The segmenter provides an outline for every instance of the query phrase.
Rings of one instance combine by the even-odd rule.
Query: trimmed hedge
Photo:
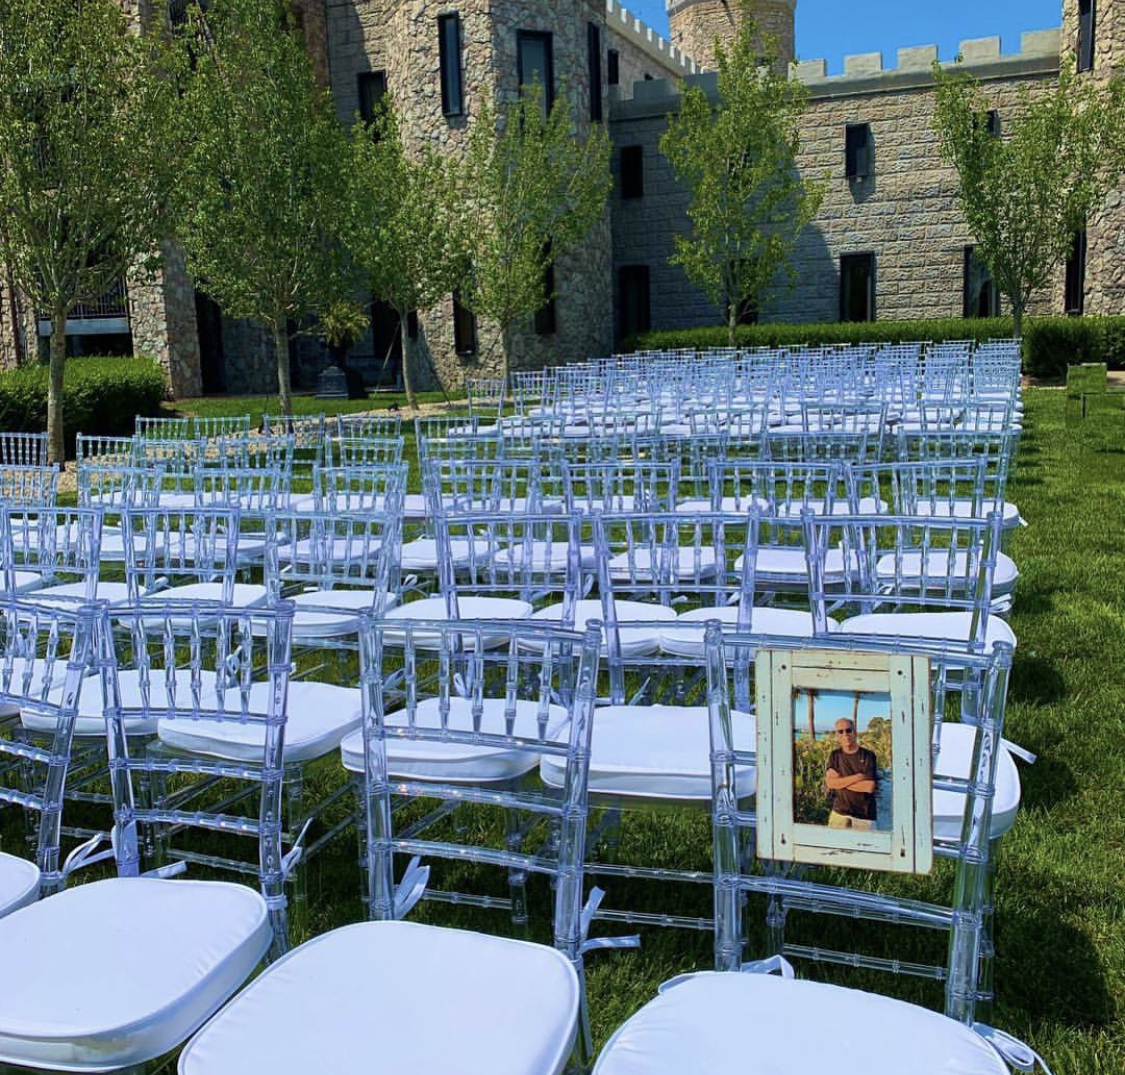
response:
[[[83,357],[67,359],[64,384],[64,429],[69,453],[73,451],[76,432],[131,436],[135,429],[135,415],[157,415],[166,393],[164,374],[156,361],[142,357]],[[11,432],[40,432],[46,429],[48,380],[48,367],[43,363],[0,374],[0,430]]]
[[[773,323],[741,326],[736,330],[736,344],[742,347],[775,347],[799,345],[859,344],[881,342],[972,340],[977,341],[1010,337],[1013,331],[1011,318],[968,319],[953,318],[934,320],[855,322],[808,324]],[[1067,365],[1094,361],[1105,362],[1112,368],[1125,368],[1125,317],[1044,317],[1024,320],[1023,365],[1025,372],[1044,378],[1065,378]],[[726,347],[728,338],[726,326],[709,326],[693,329],[656,331],[629,338],[624,345],[625,351]]]

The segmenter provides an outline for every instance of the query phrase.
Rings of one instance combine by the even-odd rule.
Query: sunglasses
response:
[[[849,727],[844,729],[836,729],[834,734],[841,735],[846,735],[851,734],[855,731],[853,727]]]

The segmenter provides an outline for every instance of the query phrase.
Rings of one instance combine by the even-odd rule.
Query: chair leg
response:
[[[363,777],[353,773],[350,781],[355,803],[355,823],[358,863],[360,878],[360,893],[361,907],[365,917],[370,918],[370,890],[368,874],[368,857],[365,796]]]
[[[999,840],[992,840],[991,844],[988,863],[985,872],[980,965],[977,994],[976,1018],[981,1022],[989,1023],[992,1015],[992,1009],[995,998],[995,941],[994,937],[995,913],[994,901],[995,897],[996,857],[999,847]]]
[[[303,939],[308,929],[307,863],[303,855],[291,874],[292,899],[290,905],[289,927],[296,939]],[[286,822],[290,840],[297,840],[306,821],[304,791],[304,775],[301,767],[296,767],[285,782]]]
[[[511,902],[511,920],[516,927],[527,928],[528,918],[526,888],[526,871],[514,868],[509,870],[508,878]],[[508,808],[505,812],[506,846],[509,853],[515,854],[521,851],[523,840],[523,833],[518,812]]]

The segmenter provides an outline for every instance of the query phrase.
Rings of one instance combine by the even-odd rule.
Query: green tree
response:
[[[345,164],[349,145],[327,92],[317,85],[305,42],[284,0],[217,0],[205,11],[193,4],[180,39],[184,64],[180,115],[186,148],[180,161],[175,231],[199,288],[209,294],[227,315],[257,321],[270,331],[276,352],[280,412],[292,413],[288,351],[291,334],[316,331],[311,319],[335,309],[351,294],[353,281],[338,236],[346,218]]]
[[[610,143],[603,125],[594,123],[585,137],[579,137],[563,93],[559,95],[546,115],[540,85],[523,86],[520,96],[497,112],[491,104],[485,104],[471,131],[463,175],[463,201],[469,222],[469,274],[462,288],[462,300],[476,315],[492,323],[497,332],[487,354],[517,319],[533,315],[553,297],[546,290],[547,268],[564,252],[580,244],[603,214],[612,181],[609,170]]]
[[[389,305],[398,314],[402,351],[403,379],[410,408],[416,409],[413,346],[406,322],[412,311],[425,312],[458,286],[465,273],[465,214],[459,198],[459,180],[455,164],[428,146],[408,154],[392,100],[387,98],[374,124],[355,123],[352,133],[349,164],[350,205],[345,240],[357,267],[366,275],[368,291]]]
[[[1021,86],[1014,115],[1005,118],[1002,138],[995,135],[985,119],[991,105],[985,88],[971,73],[934,64],[937,85],[934,120],[943,158],[954,166],[959,180],[958,198],[979,254],[1011,306],[1016,337],[1021,336],[1023,316],[1034,293],[1048,285],[1054,268],[1070,254],[1074,236],[1120,177],[1125,165],[1125,81],[1116,76],[1105,86],[1075,75],[1073,63],[1062,67],[1056,86]]]
[[[52,319],[47,426],[50,459],[65,463],[63,399],[67,319],[78,304],[97,301],[134,266],[157,266],[159,245],[166,236],[168,192],[174,179],[175,153],[168,140],[174,99],[160,61],[158,42],[131,32],[119,4],[111,0],[4,0],[0,5],[0,251],[16,287]]]
[[[716,40],[718,101],[713,105],[701,85],[684,88],[679,115],[671,115],[659,147],[691,195],[688,213],[692,226],[690,235],[676,235],[672,264],[677,264],[725,312],[729,343],[734,344],[736,327],[746,314],[762,306],[781,275],[793,279],[791,257],[800,233],[814,217],[826,192],[823,184],[800,176],[795,165],[800,143],[800,120],[806,105],[808,91],[779,65],[776,40],[760,33],[749,11],[745,12],[736,41],[729,52]]]

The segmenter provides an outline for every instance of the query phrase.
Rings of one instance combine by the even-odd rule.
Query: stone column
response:
[[[138,268],[128,274],[128,306],[134,353],[149,355],[157,359],[164,370],[173,397],[193,397],[202,394],[200,350],[195,308],[194,286],[186,269],[182,252],[175,244],[168,242],[162,247],[163,265],[151,275]]]

